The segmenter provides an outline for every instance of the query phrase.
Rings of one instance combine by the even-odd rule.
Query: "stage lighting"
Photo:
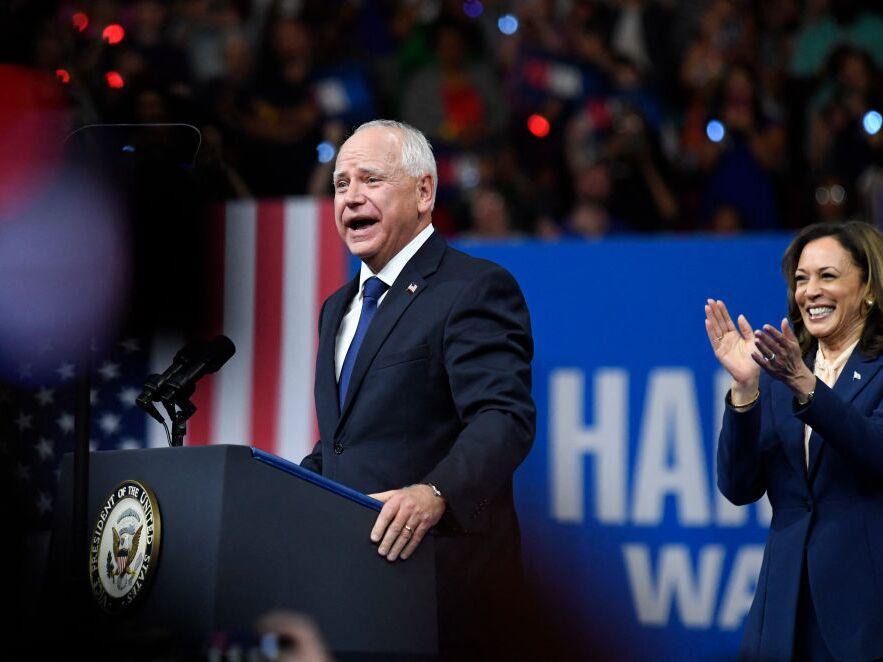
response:
[[[869,110],[863,117],[862,123],[865,131],[868,135],[876,135],[880,130],[883,125],[883,115],[879,112],[875,110]]]
[[[125,38],[125,31],[121,25],[117,24],[113,24],[106,26],[102,33],[102,38],[109,44],[114,45],[119,43]]]
[[[726,130],[724,124],[718,120],[712,119],[706,124],[706,132],[707,136],[712,142],[719,143],[726,137]]]
[[[79,32],[85,31],[89,24],[89,19],[86,13],[81,12],[77,12],[72,15],[71,19],[73,27]]]
[[[519,25],[518,18],[511,14],[505,14],[498,19],[497,25],[500,32],[505,35],[512,35],[517,32]]]
[[[467,0],[463,4],[463,10],[466,15],[471,18],[478,18],[483,12],[484,8],[482,3],[478,0]]]
[[[540,138],[544,138],[549,135],[551,127],[547,118],[540,114],[532,114],[527,121],[527,127],[530,133],[536,137]]]
[[[335,157],[336,151],[335,147],[329,141],[322,141],[316,148],[319,163],[328,163]]]
[[[125,83],[124,79],[118,72],[114,71],[110,71],[105,74],[105,80],[107,84],[110,88],[116,89],[120,89],[124,87]]]

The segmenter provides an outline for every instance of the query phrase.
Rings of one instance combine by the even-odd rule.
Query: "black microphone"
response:
[[[197,381],[206,374],[214,373],[228,361],[235,353],[235,344],[225,335],[219,335],[211,341],[191,344],[178,352],[172,365],[159,379],[154,385],[149,378],[144,390],[154,387],[154,392],[163,403],[173,403],[182,396],[189,397]]]
[[[227,336],[220,335],[210,341],[203,341],[191,343],[177,352],[171,365],[163,374],[151,374],[146,381],[142,392],[136,400],[138,406],[163,425],[167,435],[170,447],[182,446],[186,431],[186,422],[197,410],[189,398],[194,393],[196,381],[206,374],[216,372],[235,352],[235,346]],[[162,402],[173,424],[174,433],[170,432],[169,428],[153,402]]]

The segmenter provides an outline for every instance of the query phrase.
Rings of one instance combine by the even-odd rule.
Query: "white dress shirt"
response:
[[[362,309],[363,287],[366,280],[375,275],[388,286],[393,284],[405,266],[429,238],[435,229],[431,223],[404,247],[376,274],[363,262],[360,269],[359,286],[356,296],[352,299],[339,327],[335,343],[335,374],[339,381],[340,375],[347,351],[354,337]],[[389,290],[387,289],[378,301],[378,307],[382,304]]]

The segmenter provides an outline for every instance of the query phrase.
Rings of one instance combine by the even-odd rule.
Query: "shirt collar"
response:
[[[816,364],[822,369],[840,370],[846,363],[860,340],[857,340],[836,357],[830,360],[825,356],[820,344],[818,347],[816,357]]]
[[[389,261],[378,273],[374,274],[363,261],[360,268],[359,291],[358,297],[362,297],[362,286],[369,277],[376,276],[388,286],[392,285],[406,265],[429,238],[435,230],[431,223],[425,228],[394,256]]]

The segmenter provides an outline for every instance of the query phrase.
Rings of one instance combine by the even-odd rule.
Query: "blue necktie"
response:
[[[379,299],[389,286],[375,276],[367,279],[363,286],[363,297],[361,313],[353,339],[347,351],[342,367],[338,383],[340,409],[342,411],[351,375],[359,350],[372,320],[376,312]]]

